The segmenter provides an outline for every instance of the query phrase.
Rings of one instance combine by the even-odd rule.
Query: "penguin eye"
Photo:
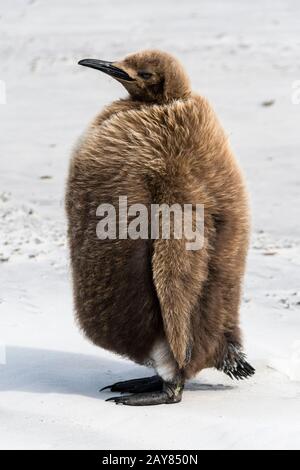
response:
[[[139,73],[138,71],[138,76],[146,80],[150,78],[151,78],[152,74],[153,73],[141,71]]]

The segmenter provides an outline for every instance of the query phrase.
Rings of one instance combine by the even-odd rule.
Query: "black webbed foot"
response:
[[[168,382],[163,382],[163,387],[161,391],[148,392],[140,393],[135,393],[131,395],[122,396],[109,398],[105,401],[112,401],[118,404],[133,406],[146,406],[164,404],[171,404],[180,402],[182,398],[183,385],[167,383]]]
[[[100,390],[101,391],[108,389],[113,392],[128,393],[140,393],[151,392],[162,391],[163,385],[163,380],[158,376],[153,376],[151,377],[147,377],[138,379],[134,379],[126,381],[118,382],[114,384],[105,387]]]

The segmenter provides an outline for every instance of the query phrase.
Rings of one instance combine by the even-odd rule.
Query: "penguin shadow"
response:
[[[107,393],[98,393],[101,388],[120,380],[126,380],[131,371],[127,364],[120,361],[84,354],[70,352],[22,347],[7,346],[6,349],[6,364],[0,364],[0,391],[19,391],[35,393],[80,395],[92,398],[103,399],[107,399]],[[138,375],[138,372],[134,369],[133,374]]]
[[[101,388],[119,381],[143,377],[152,375],[149,369],[139,366],[133,367],[125,362],[90,355],[52,350],[7,346],[6,351],[6,364],[0,364],[0,391],[20,391],[32,393],[59,394],[79,395],[104,400],[110,395],[109,391],[98,393]],[[235,387],[218,384],[213,385],[196,382],[188,382],[185,388],[189,391],[226,391]]]
[[[196,382],[187,382],[185,386],[185,390],[188,391],[221,391],[228,391],[237,388],[231,385],[215,384],[211,384]]]

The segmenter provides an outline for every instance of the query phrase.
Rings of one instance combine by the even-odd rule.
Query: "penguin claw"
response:
[[[99,392],[101,392],[107,389],[111,389],[112,385],[108,385],[110,386],[106,386],[100,389],[99,388]]]
[[[106,401],[111,401],[115,402],[118,406],[119,404],[131,406],[147,406],[163,404],[171,404],[180,402],[182,397],[182,393],[176,396],[171,396],[163,390],[159,392],[154,392],[140,393],[129,395],[108,398]]]
[[[138,379],[134,379],[126,381],[118,382],[112,385],[106,386],[99,390],[100,392],[108,389],[113,392],[128,393],[139,393],[150,392],[161,391],[163,386],[163,380],[158,376],[153,376],[151,377],[142,378]]]

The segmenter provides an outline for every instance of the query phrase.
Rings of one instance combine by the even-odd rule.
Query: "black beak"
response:
[[[134,81],[134,79],[129,76],[124,70],[113,65],[113,62],[103,61],[104,60],[90,59],[83,59],[78,62],[78,64],[99,70],[111,76],[116,79],[120,80],[129,81]]]

